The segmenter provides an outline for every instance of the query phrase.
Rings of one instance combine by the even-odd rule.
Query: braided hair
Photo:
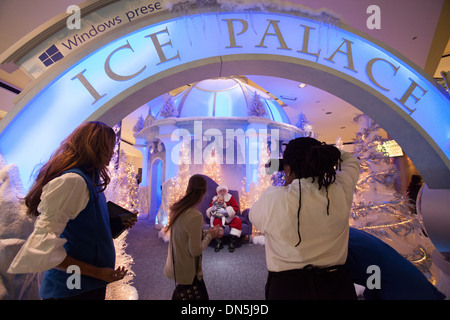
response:
[[[341,155],[340,150],[333,146],[322,143],[313,138],[307,137],[302,137],[290,141],[287,146],[283,156],[283,161],[285,165],[289,165],[292,171],[299,180],[299,206],[297,214],[298,222],[297,229],[299,240],[296,246],[300,244],[301,240],[299,220],[301,205],[301,178],[312,178],[313,183],[317,178],[319,190],[325,186],[327,201],[327,215],[329,215],[329,208],[330,202],[328,196],[328,187],[336,180],[336,170],[341,168]]]

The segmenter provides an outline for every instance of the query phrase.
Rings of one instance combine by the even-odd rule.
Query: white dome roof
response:
[[[178,118],[191,117],[245,117],[254,116],[250,111],[255,103],[255,93],[259,96],[261,103],[263,117],[275,121],[290,124],[288,117],[278,102],[274,100],[271,96],[260,90],[247,84],[236,78],[217,78],[205,80],[195,83],[185,90],[173,97],[174,106],[178,109]]]

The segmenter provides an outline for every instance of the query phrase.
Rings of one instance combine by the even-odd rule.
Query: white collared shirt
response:
[[[69,220],[75,219],[80,212],[85,208],[89,200],[89,190],[83,177],[75,173],[66,173],[48,182],[43,188],[41,197],[41,201],[38,207],[40,214],[36,220],[33,231],[18,253],[8,269],[8,273],[28,273],[41,272],[55,267],[61,263],[67,255],[64,246],[66,239],[60,238],[61,233],[63,232]]]
[[[295,179],[289,186],[270,186],[253,205],[249,213],[250,220],[258,230],[265,234],[266,260],[268,270],[276,272],[301,268],[309,264],[320,267],[324,267],[344,264],[347,256],[349,231],[349,217],[354,191],[359,174],[359,160],[348,152],[341,152],[342,164],[342,171],[337,171],[335,182],[328,187],[328,197],[330,201],[329,214],[327,216],[327,200],[325,187],[318,189],[317,177],[313,183],[311,178],[301,179],[301,193],[300,232],[302,240],[299,246],[295,247],[299,239],[297,229],[298,222],[297,215],[299,204],[299,179]]]

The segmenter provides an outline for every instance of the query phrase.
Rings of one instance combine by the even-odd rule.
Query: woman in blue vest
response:
[[[115,251],[109,223],[109,216],[103,192],[110,181],[107,168],[113,153],[116,137],[111,127],[99,122],[88,122],[80,125],[62,142],[47,163],[43,165],[25,199],[28,215],[37,216],[34,230],[13,261],[8,272],[13,273],[25,273],[44,272],[39,294],[42,299],[105,299],[106,284],[122,279],[128,271],[121,267],[115,269]]]

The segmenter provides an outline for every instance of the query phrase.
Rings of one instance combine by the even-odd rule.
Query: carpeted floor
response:
[[[265,248],[261,245],[245,242],[232,253],[229,252],[226,246],[217,254],[211,246],[207,247],[203,253],[203,269],[205,283],[211,300],[264,300],[264,287],[266,282],[267,274],[265,259]],[[174,282],[166,278],[163,273],[169,244],[158,238],[158,231],[148,219],[140,219],[129,232],[127,236],[128,246],[125,251],[132,256],[134,260],[133,270],[135,274],[133,286],[137,289],[140,300],[170,300],[174,287]]]

